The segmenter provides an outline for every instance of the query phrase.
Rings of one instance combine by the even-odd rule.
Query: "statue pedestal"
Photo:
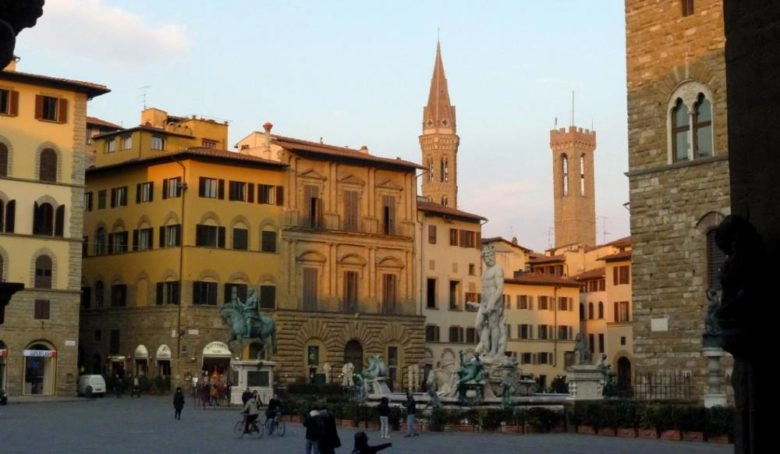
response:
[[[569,385],[569,396],[575,400],[595,400],[603,398],[602,392],[603,386],[603,374],[597,365],[574,365],[568,370],[567,377],[567,381]]]
[[[378,377],[373,380],[367,382],[367,393],[369,397],[382,396],[387,396],[391,394],[389,387],[386,382],[386,377]]]
[[[705,408],[710,408],[716,406],[727,406],[727,395],[721,391],[721,384],[722,380],[720,358],[726,353],[719,347],[703,347],[703,356],[707,358],[708,384],[708,389],[703,398]]]
[[[273,395],[273,386],[274,380],[273,369],[276,363],[272,361],[258,360],[233,360],[231,363],[231,368],[238,373],[238,382],[234,384],[231,390],[231,404],[243,405],[241,398],[242,393],[247,389],[251,391],[257,391],[262,403],[266,405]]]

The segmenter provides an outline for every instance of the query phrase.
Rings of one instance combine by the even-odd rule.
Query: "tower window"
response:
[[[694,0],[681,0],[682,12],[683,17],[692,15],[694,12]]]
[[[561,162],[562,170],[562,188],[564,196],[568,195],[568,157],[564,154],[562,157],[562,164]]]
[[[580,157],[580,195],[583,196],[585,195],[585,156],[583,153]]]

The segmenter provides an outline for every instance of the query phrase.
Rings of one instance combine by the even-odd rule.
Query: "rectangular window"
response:
[[[149,228],[139,229],[133,231],[133,251],[139,251],[148,250],[152,249],[153,241],[153,230],[150,226]]]
[[[163,199],[176,198],[180,197],[182,192],[183,186],[181,177],[174,177],[174,178],[163,179]]]
[[[616,315],[616,322],[622,323],[630,321],[629,302],[627,301],[623,301],[617,302],[615,304],[617,308]]]
[[[590,352],[594,352],[595,350],[595,338],[594,334],[589,334],[588,337],[588,347]]]
[[[127,187],[122,187],[112,188],[111,193],[111,208],[122,206],[127,206]]]
[[[452,326],[449,329],[449,343],[464,343],[464,332],[462,327]]]
[[[127,291],[127,285],[123,284],[115,284],[111,286],[111,307],[126,307]]]
[[[275,189],[275,201],[277,206],[282,206],[284,203],[284,187],[282,186],[276,186]]]
[[[214,226],[199,224],[196,227],[196,246],[204,247],[223,248],[225,247],[225,228],[220,226]]]
[[[318,292],[318,269],[308,267],[303,269],[303,310],[317,310]]]
[[[468,344],[473,345],[477,343],[478,342],[476,332],[476,328],[472,327],[468,327],[465,331],[465,342]]]
[[[217,302],[217,282],[194,281],[193,284],[193,305],[209,305],[216,306]]]
[[[613,268],[613,285],[626,285],[630,283],[630,269],[628,265],[623,266],[618,266]]]
[[[531,339],[531,329],[530,325],[526,324],[522,324],[518,325],[518,337],[521,339]]]
[[[274,204],[275,201],[274,196],[274,185],[258,184],[258,203],[263,204]]]
[[[475,247],[476,236],[476,232],[471,231],[461,230],[459,234],[460,236],[460,247],[473,248]]]
[[[344,223],[343,228],[347,231],[358,232],[358,216],[359,194],[357,191],[344,191]]]
[[[127,150],[132,148],[132,135],[126,135],[122,137],[122,148],[123,150]]]
[[[67,120],[67,101],[66,99],[49,96],[37,95],[36,96],[35,118],[39,120],[50,121],[61,123],[65,123]]]
[[[50,300],[36,299],[34,302],[34,319],[46,320],[50,319]]]
[[[232,233],[233,245],[233,249],[238,250],[248,250],[248,230],[241,228],[234,228]]]
[[[687,16],[694,14],[694,0],[681,0],[682,8],[682,14],[684,17]]]
[[[260,307],[264,309],[276,309],[276,287],[272,285],[260,285]]]
[[[397,297],[397,277],[393,274],[385,273],[382,277],[382,303],[383,313],[388,314],[398,314]]]
[[[312,185],[304,185],[304,201],[306,208],[306,226],[312,228],[317,228],[321,227],[322,201],[319,197],[319,187]]]
[[[163,136],[154,134],[156,135],[152,135],[151,140],[150,148],[153,150],[164,150],[165,148],[165,139]]]
[[[206,198],[220,198],[220,187],[224,187],[224,180],[220,180],[212,178],[200,177],[199,182],[199,197]]]
[[[208,148],[212,149],[217,147],[218,143],[217,141],[208,139],[202,139],[201,144],[202,148]]]
[[[15,116],[18,114],[18,92],[16,91],[5,89],[0,89],[0,115]]]
[[[117,232],[110,234],[108,239],[109,243],[109,250],[111,254],[120,254],[128,251],[128,232],[125,231],[121,232]]]
[[[551,337],[549,332],[548,331],[548,326],[546,325],[538,325],[538,339],[543,340],[549,339]]]
[[[98,193],[98,209],[105,209],[106,207],[107,195],[107,191],[105,190],[99,190]]]
[[[159,246],[162,248],[175,247],[179,246],[181,243],[181,225],[169,225],[160,227],[160,242]]]
[[[457,246],[458,244],[458,230],[453,228],[450,228],[449,235],[449,242],[450,246]]]
[[[92,211],[93,203],[93,193],[91,192],[85,192],[83,198],[84,211],[88,211],[86,212]]]
[[[110,332],[109,347],[109,354],[120,354],[120,330],[116,329],[112,329]]]
[[[558,310],[563,311],[567,311],[569,307],[569,298],[565,297],[559,297],[558,300]]]
[[[117,147],[117,143],[116,138],[112,137],[106,140],[106,152],[108,153],[112,153],[116,152]]]
[[[153,182],[144,182],[137,184],[136,203],[148,203],[153,201]]]
[[[235,181],[229,181],[229,193],[228,198],[232,201],[247,201],[247,183],[243,182]]]
[[[382,232],[386,235],[396,235],[395,222],[395,197],[387,195],[382,197],[383,208],[382,219],[382,224],[383,228]]]
[[[538,309],[541,310],[548,310],[548,297],[546,296],[538,296]]]
[[[569,333],[571,332],[570,327],[561,325],[562,326],[558,326],[558,335],[557,339],[562,340],[568,340],[569,338]]]
[[[439,327],[435,325],[425,325],[425,334],[426,342],[439,342],[440,338],[439,333]]]
[[[516,298],[516,309],[522,309],[527,310],[532,309],[530,302],[532,298],[531,296],[527,295],[517,295]]]
[[[346,313],[356,313],[358,310],[358,297],[359,277],[359,273],[355,271],[345,271],[343,277],[344,281],[343,282],[344,287],[343,294],[343,311]]]
[[[261,231],[261,252],[277,252],[277,235],[275,231]]]
[[[429,309],[437,309],[436,298],[436,279],[428,278],[426,286],[426,307]]]
[[[603,333],[599,333],[598,336],[598,341],[599,345],[598,352],[602,354],[605,350],[605,337]]]
[[[449,306],[450,310],[462,310],[460,298],[460,281],[449,281]]]
[[[532,353],[522,353],[521,356],[521,364],[532,364],[533,360],[532,359]]]
[[[171,281],[167,282],[158,282],[156,285],[156,305],[176,305],[180,304],[180,283],[177,281]]]
[[[433,225],[429,225],[428,228],[428,243],[431,244],[436,244],[437,238],[437,226]]]

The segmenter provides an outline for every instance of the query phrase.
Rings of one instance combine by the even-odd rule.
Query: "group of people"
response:
[[[250,432],[250,426],[258,419],[260,407],[263,405],[257,391],[250,391],[247,388],[242,394],[242,401],[244,405],[241,411],[245,416],[244,419],[245,425],[244,430],[245,434]],[[267,420],[274,421],[281,410],[281,402],[277,394],[274,394],[268,403],[265,413]]]
[[[303,423],[306,430],[305,436],[306,440],[306,454],[334,454],[336,449],[342,445],[339,437],[334,416],[325,406],[310,411]],[[389,442],[372,446],[368,444],[368,435],[361,430],[354,435],[354,448],[351,454],[372,454],[391,446]],[[384,418],[385,429],[382,438],[390,438],[387,434],[387,418],[389,414],[389,407],[386,397],[381,404],[386,407],[386,415],[379,418]],[[380,407],[380,415],[384,414]]]

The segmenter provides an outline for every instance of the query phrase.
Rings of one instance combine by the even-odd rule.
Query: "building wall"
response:
[[[4,281],[24,283],[25,289],[14,294],[5,310],[5,321],[0,327],[0,348],[5,350],[1,359],[4,374],[0,374],[0,385],[10,396],[27,395],[74,395],[76,385],[81,263],[81,244],[83,216],[82,205],[87,97],[85,88],[65,83],[58,88],[28,78],[26,82],[7,80],[0,73],[0,88],[18,92],[18,111],[16,116],[0,115],[0,140],[8,149],[8,177],[0,177],[0,197],[5,202],[16,200],[15,230],[0,233],[1,276]],[[62,236],[33,235],[33,207],[36,202],[65,207]],[[35,120],[35,95],[56,97],[67,102],[65,122]],[[56,183],[39,181],[40,152],[47,148],[54,150],[57,157]],[[36,288],[36,259],[44,254],[52,259],[51,288]],[[42,360],[42,382],[25,373],[26,363]],[[49,301],[49,315],[38,319],[34,318],[36,300]],[[37,344],[46,347],[46,356],[36,358],[24,352]]]
[[[696,1],[694,14],[683,17],[679,3],[644,0],[627,0],[626,5],[626,24],[631,232],[634,243],[632,259],[635,349],[638,368],[645,371],[671,372],[676,371],[690,372],[694,377],[698,395],[702,392],[705,381],[705,361],[701,355],[701,341],[707,304],[706,291],[710,284],[707,277],[706,231],[718,224],[713,222],[729,212],[729,184],[726,118],[727,112],[722,1],[716,0]],[[670,110],[676,91],[682,89],[687,81],[702,85],[712,99],[713,157],[673,162],[671,151]]]

